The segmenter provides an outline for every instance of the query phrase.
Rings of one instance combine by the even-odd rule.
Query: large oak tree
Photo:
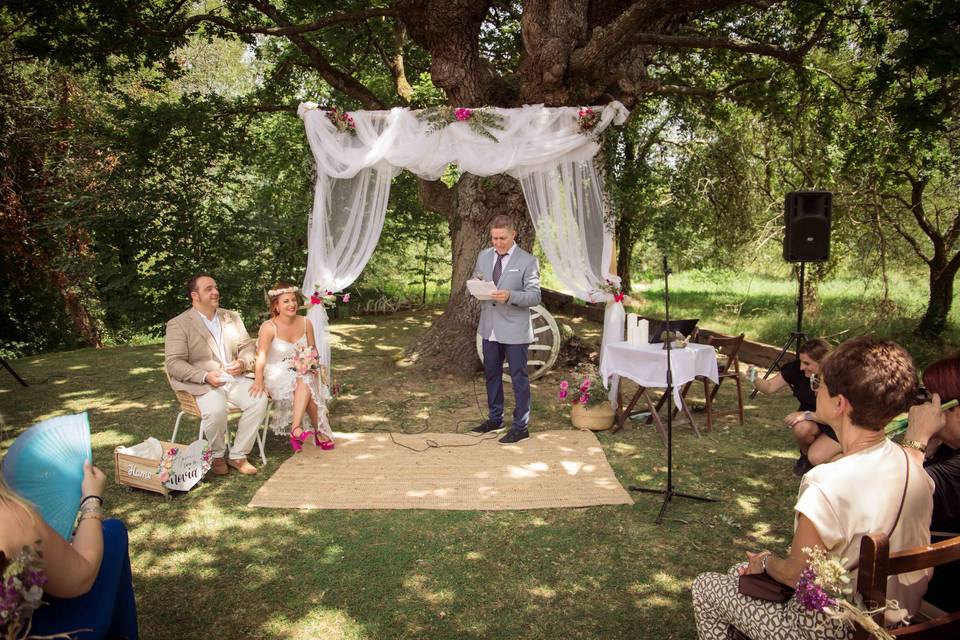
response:
[[[332,99],[351,108],[381,109],[410,103],[414,96],[409,78],[422,67],[450,105],[512,107],[539,102],[550,106],[600,104],[617,99],[631,108],[650,95],[709,98],[761,91],[777,73],[801,73],[805,56],[816,46],[829,42],[856,3],[755,0],[529,0],[522,2],[479,0],[400,0],[374,3],[340,2],[334,11],[327,2],[238,0],[212,5],[175,0],[82,3],[15,0],[10,7],[28,26],[17,41],[23,51],[116,73],[132,65],[160,65],[176,73],[175,49],[194,37],[241,38],[254,49],[282,46],[282,61],[275,73],[296,68],[317,75],[332,88]],[[533,232],[518,183],[505,175],[486,179],[463,174],[451,189],[440,182],[419,182],[423,204],[447,219],[453,252],[451,294],[447,309],[410,351],[421,362],[460,372],[473,370],[477,363],[473,339],[479,307],[463,292],[477,253],[486,246],[488,223],[495,214],[506,213],[515,219],[525,248],[533,243]],[[260,90],[249,110],[291,108],[290,97]]]

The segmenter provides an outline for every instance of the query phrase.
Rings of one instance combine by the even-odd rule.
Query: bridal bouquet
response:
[[[842,561],[828,555],[820,548],[811,549],[804,547],[803,552],[808,554],[810,561],[806,569],[802,573],[795,590],[794,599],[804,608],[809,611],[821,611],[831,620],[837,621],[846,626],[853,628],[855,622],[879,640],[893,640],[892,636],[880,625],[873,620],[872,615],[886,608],[895,610],[900,608],[895,601],[887,601],[886,606],[872,611],[861,608],[863,604],[858,594],[853,592],[851,578]]]
[[[308,345],[303,345],[298,347],[292,357],[292,366],[289,368],[294,371],[299,375],[306,375],[309,373],[319,373],[320,369],[319,353],[316,348]]]
[[[34,612],[41,604],[44,585],[47,581],[40,554],[31,547],[24,547],[21,553],[9,560],[0,551],[0,570],[2,577],[0,584],[0,638],[7,640],[17,640],[29,635],[31,618]]]

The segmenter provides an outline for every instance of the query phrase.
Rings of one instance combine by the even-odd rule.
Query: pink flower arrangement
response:
[[[586,107],[579,110],[578,115],[578,128],[581,133],[590,133],[600,121],[600,114],[588,107]]]
[[[332,308],[336,306],[338,298],[341,298],[344,304],[349,303],[350,298],[350,294],[346,293],[339,296],[330,290],[324,290],[317,286],[313,294],[311,294],[309,301],[311,305],[319,305],[321,304],[328,308]]]
[[[454,111],[454,115],[457,121],[463,122],[469,120],[472,115],[472,110],[465,108],[456,108]]]
[[[579,404],[586,406],[602,402],[607,400],[607,392],[594,372],[585,376],[573,396],[571,402],[574,404]],[[559,390],[558,397],[560,401],[566,401],[571,392],[570,383],[564,380],[559,383]]]
[[[355,120],[346,112],[337,107],[332,107],[325,112],[327,117],[340,132],[347,132],[351,135],[356,135]]]

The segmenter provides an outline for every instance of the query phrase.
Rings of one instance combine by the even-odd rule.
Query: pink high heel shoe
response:
[[[301,432],[298,437],[291,432],[289,436],[289,442],[291,447],[296,454],[302,451],[303,444],[307,438],[307,433],[301,429]]]
[[[323,450],[330,450],[334,449],[334,442],[331,440],[321,441],[319,438],[319,433],[314,430],[313,434],[315,445],[319,447]]]

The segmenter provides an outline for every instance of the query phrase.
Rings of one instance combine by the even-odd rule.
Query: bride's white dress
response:
[[[272,431],[280,435],[288,435],[291,429],[293,410],[293,399],[298,377],[306,383],[317,406],[320,425],[310,425],[309,414],[305,413],[301,427],[306,430],[316,429],[333,441],[333,436],[328,419],[327,401],[330,397],[328,387],[320,379],[318,374],[298,375],[292,368],[292,360],[296,350],[308,344],[305,325],[303,336],[293,343],[274,337],[267,355],[267,359],[264,371],[264,383],[274,404],[270,424]]]

